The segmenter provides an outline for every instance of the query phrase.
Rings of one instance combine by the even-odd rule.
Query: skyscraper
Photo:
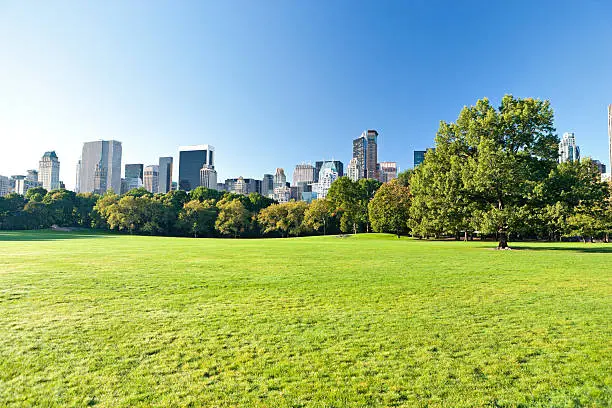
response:
[[[60,188],[59,175],[60,167],[60,163],[56,154],[55,151],[49,151],[45,152],[42,158],[39,162],[39,170],[38,177],[42,185],[42,187],[49,191],[54,190]]]
[[[415,150],[413,153],[413,158],[414,166],[416,169],[416,167],[424,162],[426,151]]]
[[[384,182],[388,182],[393,179],[397,178],[397,173],[398,171],[396,162],[379,162],[380,172],[380,181],[384,183]]]
[[[356,181],[359,180],[361,174],[362,174],[358,159],[355,157],[350,160],[350,161],[347,167],[347,175],[352,181]]]
[[[302,182],[307,183],[314,183],[314,176],[315,168],[310,164],[298,164],[295,168],[293,174],[293,181],[292,185],[295,186]]]
[[[330,161],[328,160],[324,161],[316,161],[315,164],[315,170],[314,181],[318,183],[319,179],[320,171],[324,163],[332,162],[333,163],[335,167],[339,177],[345,176],[344,175],[344,167],[342,162],[341,161],[333,160]]]
[[[143,183],[146,190],[154,194],[158,192],[159,182],[159,165],[149,165],[144,168],[144,176]]]
[[[214,168],[214,147],[210,145],[195,145],[193,146],[186,146],[180,147],[179,160],[179,183],[178,185],[180,190],[191,191],[200,185],[200,171],[206,164]]]
[[[0,197],[3,197],[9,194],[9,178],[5,176],[1,176],[0,174]]]
[[[80,158],[77,162],[76,169],[75,192],[78,193],[80,192],[80,186],[81,166],[81,162]]]
[[[378,162],[377,151],[377,143],[378,131],[369,129],[371,130],[364,131],[358,138],[353,140],[353,158],[356,158],[361,172],[359,178],[366,178],[379,179],[378,175],[377,166]]]
[[[200,171],[200,186],[210,189],[215,190],[217,189],[217,173],[213,166],[208,165],[204,165]]]
[[[316,193],[316,198],[321,199],[326,198],[328,192],[333,182],[338,179],[339,175],[333,161],[323,163],[321,168],[319,176],[319,181],[313,184],[312,189],[313,193]]]
[[[273,194],[274,190],[274,176],[270,174],[265,174],[264,173],[261,187],[261,191],[260,193],[264,196],[268,197]]]
[[[139,178],[142,183],[144,179],[144,165],[142,164],[125,164],[125,178],[128,179],[135,178]]]
[[[576,142],[574,133],[568,132],[564,133],[559,145],[559,163],[578,161],[580,160],[580,150]]]
[[[121,190],[121,168],[122,146],[121,141],[110,140],[108,141],[101,140],[97,141],[84,143],[82,152],[79,176],[79,192],[96,192],[102,194],[111,189],[118,194]]]
[[[159,193],[166,193],[170,191],[172,182],[173,164],[173,157],[159,157]]]
[[[274,177],[274,187],[275,189],[279,187],[285,187],[286,185],[286,177],[283,168],[277,168]]]

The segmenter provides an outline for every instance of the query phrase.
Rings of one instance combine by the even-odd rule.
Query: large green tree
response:
[[[215,203],[212,199],[201,201],[194,199],[185,204],[178,217],[181,228],[186,233],[194,236],[195,237],[212,236],[214,232],[215,222],[217,214],[217,210]]]
[[[215,227],[220,234],[224,235],[228,235],[236,238],[247,233],[252,228],[252,215],[239,198],[234,198],[227,196],[220,200],[216,205],[219,212],[215,223]]]
[[[398,238],[407,231],[408,225],[410,205],[410,189],[401,185],[399,180],[393,180],[384,184],[379,188],[374,197],[369,203],[368,207],[369,217],[372,227],[375,232],[384,232],[396,234]]]

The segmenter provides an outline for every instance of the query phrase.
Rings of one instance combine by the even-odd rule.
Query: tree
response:
[[[479,100],[474,107],[464,107],[455,123],[441,122],[435,141],[435,151],[429,152],[426,161],[416,169],[411,179],[411,188],[413,199],[411,225],[421,229],[420,233],[455,233],[470,228],[477,229],[486,234],[498,235],[500,248],[507,248],[508,234],[515,230],[525,230],[524,218],[516,215],[536,207],[537,201],[534,197],[536,186],[542,182],[556,165],[558,141],[553,124],[553,114],[549,102],[532,99],[519,99],[506,95],[498,109],[493,108],[487,99]]]
[[[246,208],[240,199],[226,196],[216,204],[219,213],[215,223],[215,227],[220,234],[233,236],[235,238],[247,232],[251,227],[251,213]]]
[[[410,203],[410,189],[401,185],[399,180],[393,180],[384,184],[379,188],[374,197],[369,203],[368,207],[369,217],[372,227],[375,232],[386,232],[396,234],[398,238],[407,231],[409,217]]]
[[[26,200],[29,201],[42,202],[47,193],[48,193],[47,190],[42,187],[33,187],[35,188],[31,188],[26,191],[25,196]]]
[[[147,197],[149,198],[153,197],[153,194],[143,187],[139,187],[130,190],[122,195],[125,196],[129,196],[137,198],[143,197]]]
[[[193,199],[186,204],[179,214],[178,219],[183,231],[194,236],[196,238],[199,236],[212,236],[215,225],[215,221],[217,214],[217,210],[215,206],[214,200],[206,200],[201,202],[197,199]]]
[[[197,200],[201,202],[208,200],[214,200],[215,202],[221,199],[225,193],[214,189],[210,189],[205,187],[199,186],[192,190],[189,194],[190,200]]]
[[[13,230],[26,228],[25,221],[25,217],[23,212],[26,202],[23,196],[15,193],[12,193],[0,198],[0,229]]]
[[[83,227],[92,227],[94,223],[95,215],[94,209],[97,202],[100,197],[99,195],[91,193],[80,193],[75,195],[74,214],[74,224]]]
[[[346,233],[351,231],[355,234],[359,231],[360,224],[363,220],[362,207],[360,200],[362,195],[358,184],[354,182],[346,176],[339,178],[335,181],[331,185],[327,195],[327,199],[331,204],[336,212],[340,215],[340,228],[342,232]]]
[[[323,228],[323,235],[326,235],[329,223],[332,216],[333,206],[327,199],[319,199],[313,201],[306,210],[304,216],[304,224],[306,227],[318,232]]]
[[[49,228],[53,222],[50,214],[49,207],[47,204],[37,201],[30,201],[25,204],[24,209],[24,222],[25,220],[24,228],[38,229],[43,228]]]
[[[48,212],[51,218],[51,223],[63,226],[71,226],[76,224],[74,215],[75,209],[76,194],[71,191],[63,189],[59,189],[57,190],[53,190],[47,193],[43,199],[42,202],[48,206]]]
[[[308,207],[308,203],[292,201],[291,202],[279,204],[273,204],[261,210],[258,215],[258,221],[264,228],[264,233],[279,232],[283,237],[288,236],[299,236],[308,229],[304,224],[304,214]]]

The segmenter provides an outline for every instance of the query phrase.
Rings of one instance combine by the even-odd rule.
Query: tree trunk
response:
[[[498,249],[504,249],[508,248],[508,243],[507,234],[505,230],[500,230],[498,236],[499,234],[499,238]]]
[[[468,233],[467,228],[464,232],[464,241],[467,242],[468,240]]]

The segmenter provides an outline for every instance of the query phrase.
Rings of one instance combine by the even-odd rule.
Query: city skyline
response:
[[[497,106],[504,93],[551,100],[558,135],[574,132],[584,155],[609,163],[606,109],[612,101],[612,86],[607,77],[612,55],[603,51],[612,35],[610,4],[541,2],[526,14],[521,3],[506,6],[484,3],[479,7],[391,2],[381,6],[373,2],[282,4],[274,8],[243,2],[216,4],[184,3],[180,5],[88,4],[78,6],[62,1],[33,8],[21,3],[4,4],[0,16],[0,91],[4,97],[0,104],[0,175],[22,175],[36,164],[44,152],[54,150],[62,160],[60,178],[70,190],[75,188],[74,172],[83,142],[101,139],[123,141],[125,163],[156,164],[159,157],[174,156],[173,179],[178,175],[178,146],[206,143],[216,146],[218,179],[261,176],[280,166],[288,171],[303,160],[338,159],[348,166],[352,153],[345,140],[355,138],[364,128],[375,127],[385,138],[378,151],[379,161],[396,161],[401,169],[412,167],[412,151],[431,147],[440,120],[455,121],[462,107],[486,96]],[[351,30],[354,21],[372,21],[373,30]],[[460,66],[446,63],[461,56]],[[498,30],[504,23],[516,30]],[[37,149],[24,149],[23,140]],[[572,20],[571,31],[564,22]],[[481,37],[480,32],[496,34]],[[365,56],[370,63],[364,70]]]

